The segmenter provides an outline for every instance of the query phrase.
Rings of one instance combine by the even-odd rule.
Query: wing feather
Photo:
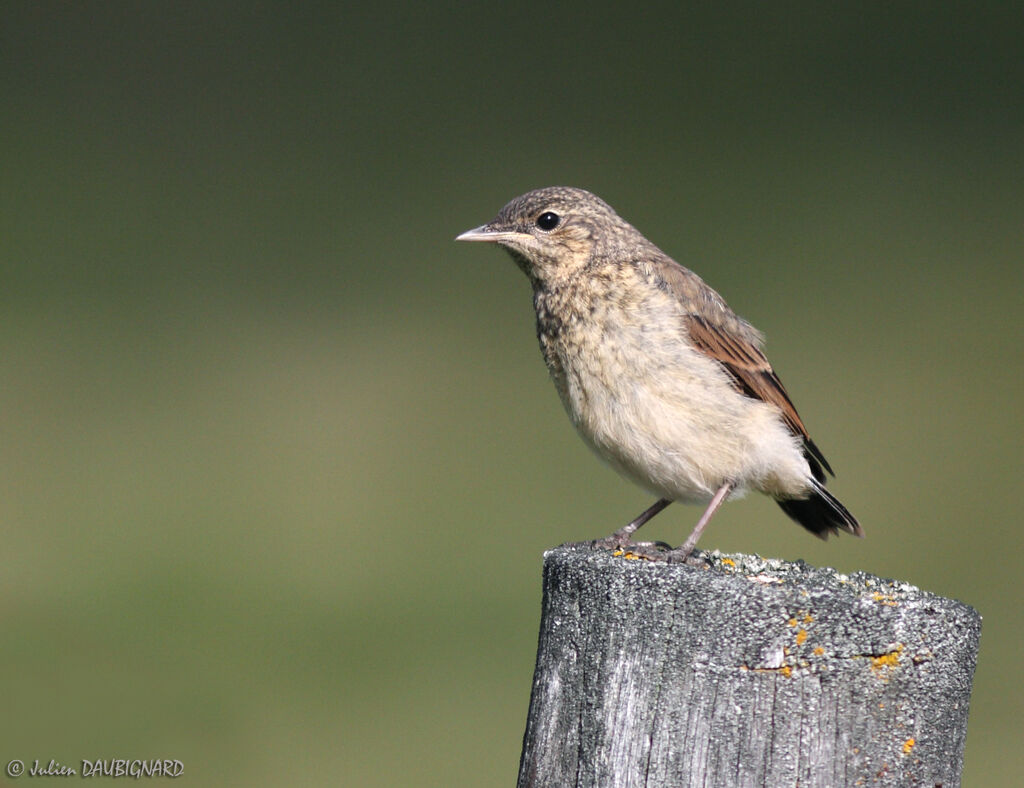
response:
[[[760,335],[753,327],[731,312],[722,299],[695,274],[670,260],[665,260],[658,272],[669,290],[675,293],[682,303],[695,306],[686,310],[685,321],[691,340],[697,349],[721,364],[739,391],[776,407],[790,430],[803,440],[814,476],[823,482],[825,477],[822,468],[833,474],[827,461],[814,443],[787,392],[760,347]]]

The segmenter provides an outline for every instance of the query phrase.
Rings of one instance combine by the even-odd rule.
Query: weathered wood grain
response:
[[[703,568],[626,559],[584,546],[566,545],[545,554],[544,597],[537,663],[519,775],[519,786],[822,786],[959,786],[971,688],[982,618],[970,607],[897,581],[747,556],[706,555],[709,565]]]

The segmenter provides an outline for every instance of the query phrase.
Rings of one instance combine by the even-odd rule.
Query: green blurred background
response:
[[[863,522],[868,538],[817,542],[759,495],[727,506],[702,544],[895,577],[975,605],[985,617],[966,756],[965,785],[1008,786],[1022,774],[1021,602],[1022,268],[1024,245],[1024,13],[1014,4],[733,3],[687,8],[674,4],[384,4],[372,10],[347,4],[6,3],[0,12],[0,432],[0,691],[2,760],[178,757],[195,785],[510,785],[516,772],[532,677],[544,548],[609,533],[651,502],[591,456],[566,420],[537,352],[527,281],[499,250],[452,243],[455,234],[490,219],[509,198],[539,185],[574,184],[596,191],[670,254],[694,268],[769,337],[769,354],[838,475],[833,488]],[[650,524],[650,536],[680,542],[699,513],[695,507],[674,507]]]

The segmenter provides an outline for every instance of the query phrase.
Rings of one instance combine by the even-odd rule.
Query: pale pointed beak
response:
[[[467,231],[459,235],[454,239],[458,241],[497,242],[511,240],[522,235],[522,234],[514,232],[494,230],[487,224],[481,226]]]

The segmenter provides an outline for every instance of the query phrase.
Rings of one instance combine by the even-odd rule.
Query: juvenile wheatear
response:
[[[762,351],[762,334],[740,317],[701,278],[666,255],[597,196],[578,188],[552,187],[532,191],[509,202],[492,222],[459,235],[456,240],[494,242],[505,248],[532,283],[540,349],[565,408],[584,441],[616,469],[659,497],[657,501],[637,518],[597,544],[624,548],[635,531],[674,500],[708,504],[688,540],[668,555],[669,560],[685,560],[720,503],[754,488],[772,497],[791,518],[822,539],[841,530],[861,537],[862,529],[846,508],[825,488],[826,472],[832,473]]]

